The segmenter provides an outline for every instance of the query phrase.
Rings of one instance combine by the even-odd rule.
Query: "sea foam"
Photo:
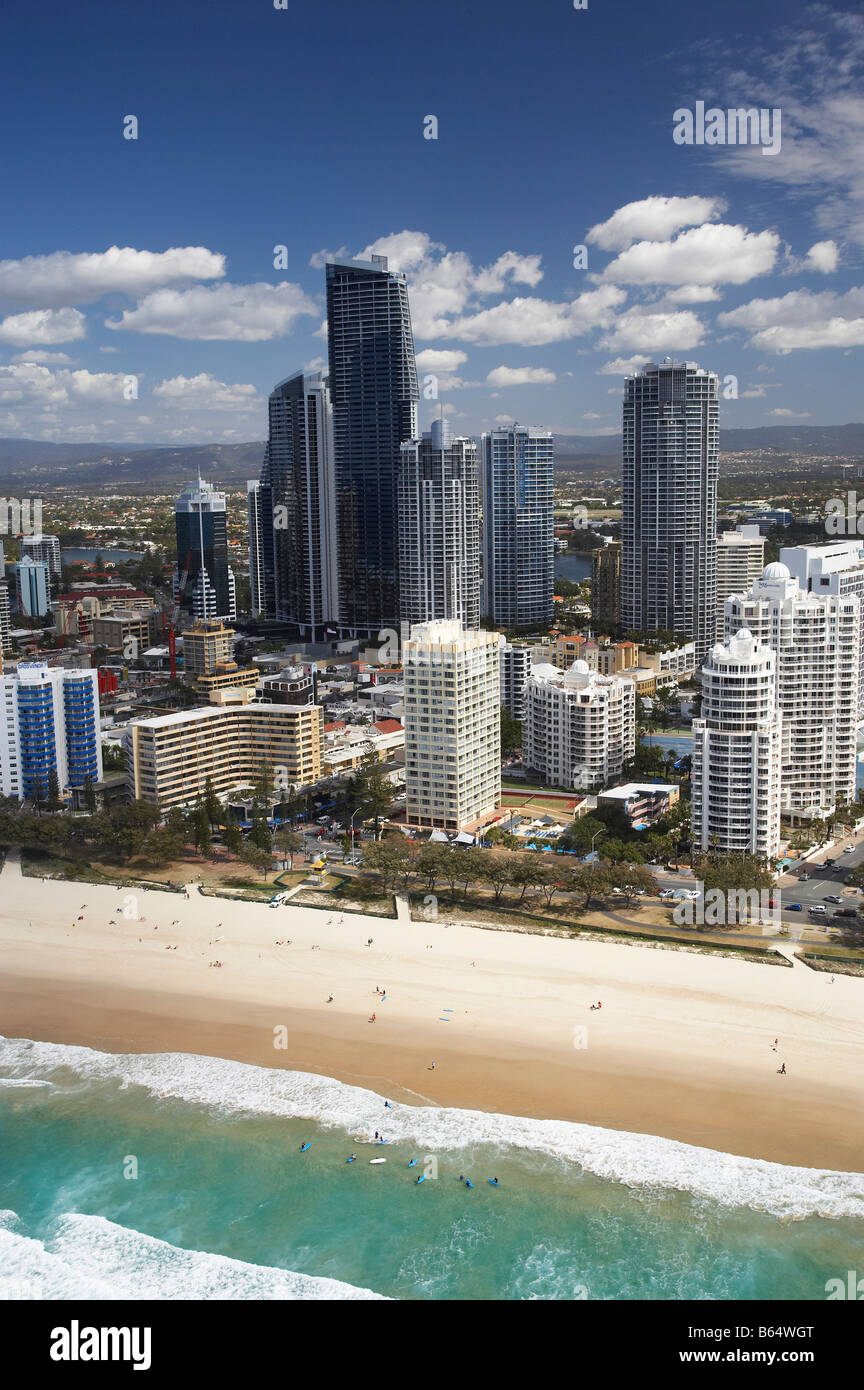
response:
[[[62,1080],[61,1069],[71,1071],[79,1082],[116,1080],[123,1086],[142,1086],[155,1097],[199,1105],[215,1112],[300,1118],[341,1129],[357,1139],[371,1139],[376,1129],[384,1129],[389,1143],[404,1141],[431,1154],[461,1150],[480,1144],[550,1155],[570,1162],[599,1177],[633,1187],[684,1190],[726,1206],[746,1206],[787,1220],[816,1215],[833,1218],[864,1217],[864,1174],[791,1166],[725,1153],[657,1136],[612,1130],[568,1121],[535,1119],[453,1108],[396,1104],[385,1112],[382,1095],[315,1074],[272,1069],[190,1053],[110,1055],[86,1048],[16,1039],[0,1039],[0,1069],[15,1078]]]
[[[26,1234],[14,1212],[0,1212],[0,1299],[23,1300],[338,1300],[377,1300],[382,1296],[334,1279],[314,1277],[277,1268],[261,1266],[210,1253],[183,1249],[96,1216],[73,1213],[58,1218],[48,1239],[38,1240]]]

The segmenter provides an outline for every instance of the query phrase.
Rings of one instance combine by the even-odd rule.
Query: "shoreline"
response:
[[[796,1166],[856,1172],[864,1170],[864,981],[816,974],[802,966],[768,971],[745,962],[611,944],[388,919],[340,916],[311,908],[277,908],[150,891],[137,895],[141,920],[125,920],[116,909],[130,895],[111,887],[23,878],[16,860],[8,860],[0,885],[0,1034],[120,1053],[191,1053],[327,1076],[406,1102],[576,1122]],[[274,1029],[284,1029],[285,1047],[274,1046]]]

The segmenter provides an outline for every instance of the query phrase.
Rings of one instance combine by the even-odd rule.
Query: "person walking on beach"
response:
[[[434,1070],[437,1064],[433,1061],[428,1069],[430,1070]]]
[[[376,1013],[373,1012],[373,1014],[369,1020],[370,1023],[374,1023],[376,1020]]]
[[[785,1061],[778,1070],[778,1074],[785,1075],[786,1073]]]

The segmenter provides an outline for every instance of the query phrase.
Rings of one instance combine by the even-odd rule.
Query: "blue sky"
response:
[[[434,376],[455,428],[469,434],[512,417],[561,432],[600,434],[618,430],[622,377],[643,361],[674,354],[738,379],[738,399],[723,401],[723,425],[839,423],[864,418],[861,389],[864,336],[864,16],[859,5],[727,0],[721,5],[594,0],[577,12],[570,0],[446,0],[359,5],[356,0],[225,0],[48,7],[7,0],[3,22],[3,227],[0,248],[0,434],[75,441],[233,442],[264,437],[268,389],[293,370],[324,361],[322,263],[326,254],[383,251],[408,275],[420,373]],[[780,153],[732,144],[682,145],[673,141],[673,112],[705,107],[754,107],[782,111]],[[424,117],[437,116],[438,140],[424,139]],[[138,139],[122,138],[128,115],[138,119]],[[572,266],[577,245],[588,248],[585,269]],[[275,246],[288,248],[285,269],[274,268]]]

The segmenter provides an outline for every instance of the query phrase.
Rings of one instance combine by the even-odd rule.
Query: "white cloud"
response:
[[[215,279],[224,275],[225,257],[201,247],[171,248],[163,253],[113,246],[102,253],[72,253],[64,251],[16,260],[0,261],[0,302],[37,304],[41,307],[59,307],[94,301],[109,293],[121,293],[136,297],[166,284],[199,279]]]
[[[649,356],[636,354],[625,359],[620,357],[606,363],[597,370],[597,374],[632,375],[638,373],[642,366],[650,360]],[[619,388],[611,388],[609,394],[618,394]]]
[[[603,418],[601,414],[591,411],[589,411],[582,414],[581,418],[585,420],[595,420]]]
[[[222,284],[210,287],[197,286],[187,290],[163,289],[149,295],[134,309],[125,311],[120,320],[106,320],[106,327],[116,330],[128,330],[148,334],[164,334],[183,339],[253,342],[268,340],[288,333],[299,315],[318,315],[318,307],[297,285],[286,282],[275,284],[261,282],[247,285]]]
[[[4,318],[0,324],[0,341],[16,347],[47,345],[80,339],[86,336],[84,315],[75,308],[64,308],[56,310],[45,309],[33,310]]]
[[[525,346],[538,346],[583,335],[596,328],[609,327],[614,320],[614,310],[626,300],[626,293],[613,286],[603,286],[596,290],[587,291],[570,302],[558,303],[535,298],[518,298],[454,321],[447,330],[452,336],[485,345],[519,344]]]
[[[810,418],[810,412],[798,412],[789,408],[776,408],[766,413],[770,416],[799,419]]]
[[[34,363],[44,365],[65,365],[73,363],[73,359],[63,352],[53,352],[43,349],[34,349],[21,352],[10,360],[14,363]]]
[[[708,302],[719,300],[720,296],[719,292],[711,286],[703,285],[685,285],[678,287],[670,288],[666,290],[664,297],[668,302],[690,304]]]
[[[419,372],[454,372],[468,360],[468,355],[463,351],[456,349],[425,349],[416,354],[416,364]]]
[[[535,368],[531,367],[513,368],[505,366],[499,366],[489,372],[486,379],[488,384],[497,387],[504,387],[528,384],[550,384],[555,382],[557,378],[554,372],[543,367]]]
[[[229,385],[215,379],[209,373],[202,373],[192,378],[182,376],[166,379],[153,387],[152,397],[168,406],[180,406],[186,409],[222,410],[247,410],[262,406],[256,388],[248,384]]]
[[[829,239],[814,244],[807,252],[806,261],[808,268],[821,273],[833,273],[837,268],[839,260],[839,250],[836,243]]]
[[[742,226],[707,223],[682,233],[671,241],[643,241],[630,246],[605,268],[601,278],[606,281],[635,285],[664,284],[686,286],[709,286],[723,283],[742,284],[757,276],[767,273],[773,268],[780,244],[780,237],[770,230],[752,234]]]
[[[757,348],[782,354],[801,348],[848,347],[864,345],[864,286],[850,288],[843,296],[830,291],[814,293],[806,290],[793,291],[782,297],[770,299],[756,299],[718,316],[719,327],[742,329],[750,333],[750,344]]]
[[[122,401],[125,378],[122,374],[92,373],[85,370],[61,369],[53,372],[46,366],[29,361],[0,368],[0,400],[3,404],[30,407],[92,406],[96,404]]]
[[[704,326],[697,316],[690,311],[668,312],[652,312],[639,309],[634,309],[619,316],[612,331],[601,339],[599,347],[609,350],[642,350],[652,353],[686,351],[699,345],[704,337]]]
[[[636,240],[665,240],[682,228],[713,220],[726,209],[723,199],[694,196],[690,197],[669,197],[657,195],[621,206],[607,221],[593,226],[587,234],[586,240],[608,251],[624,249]]]

